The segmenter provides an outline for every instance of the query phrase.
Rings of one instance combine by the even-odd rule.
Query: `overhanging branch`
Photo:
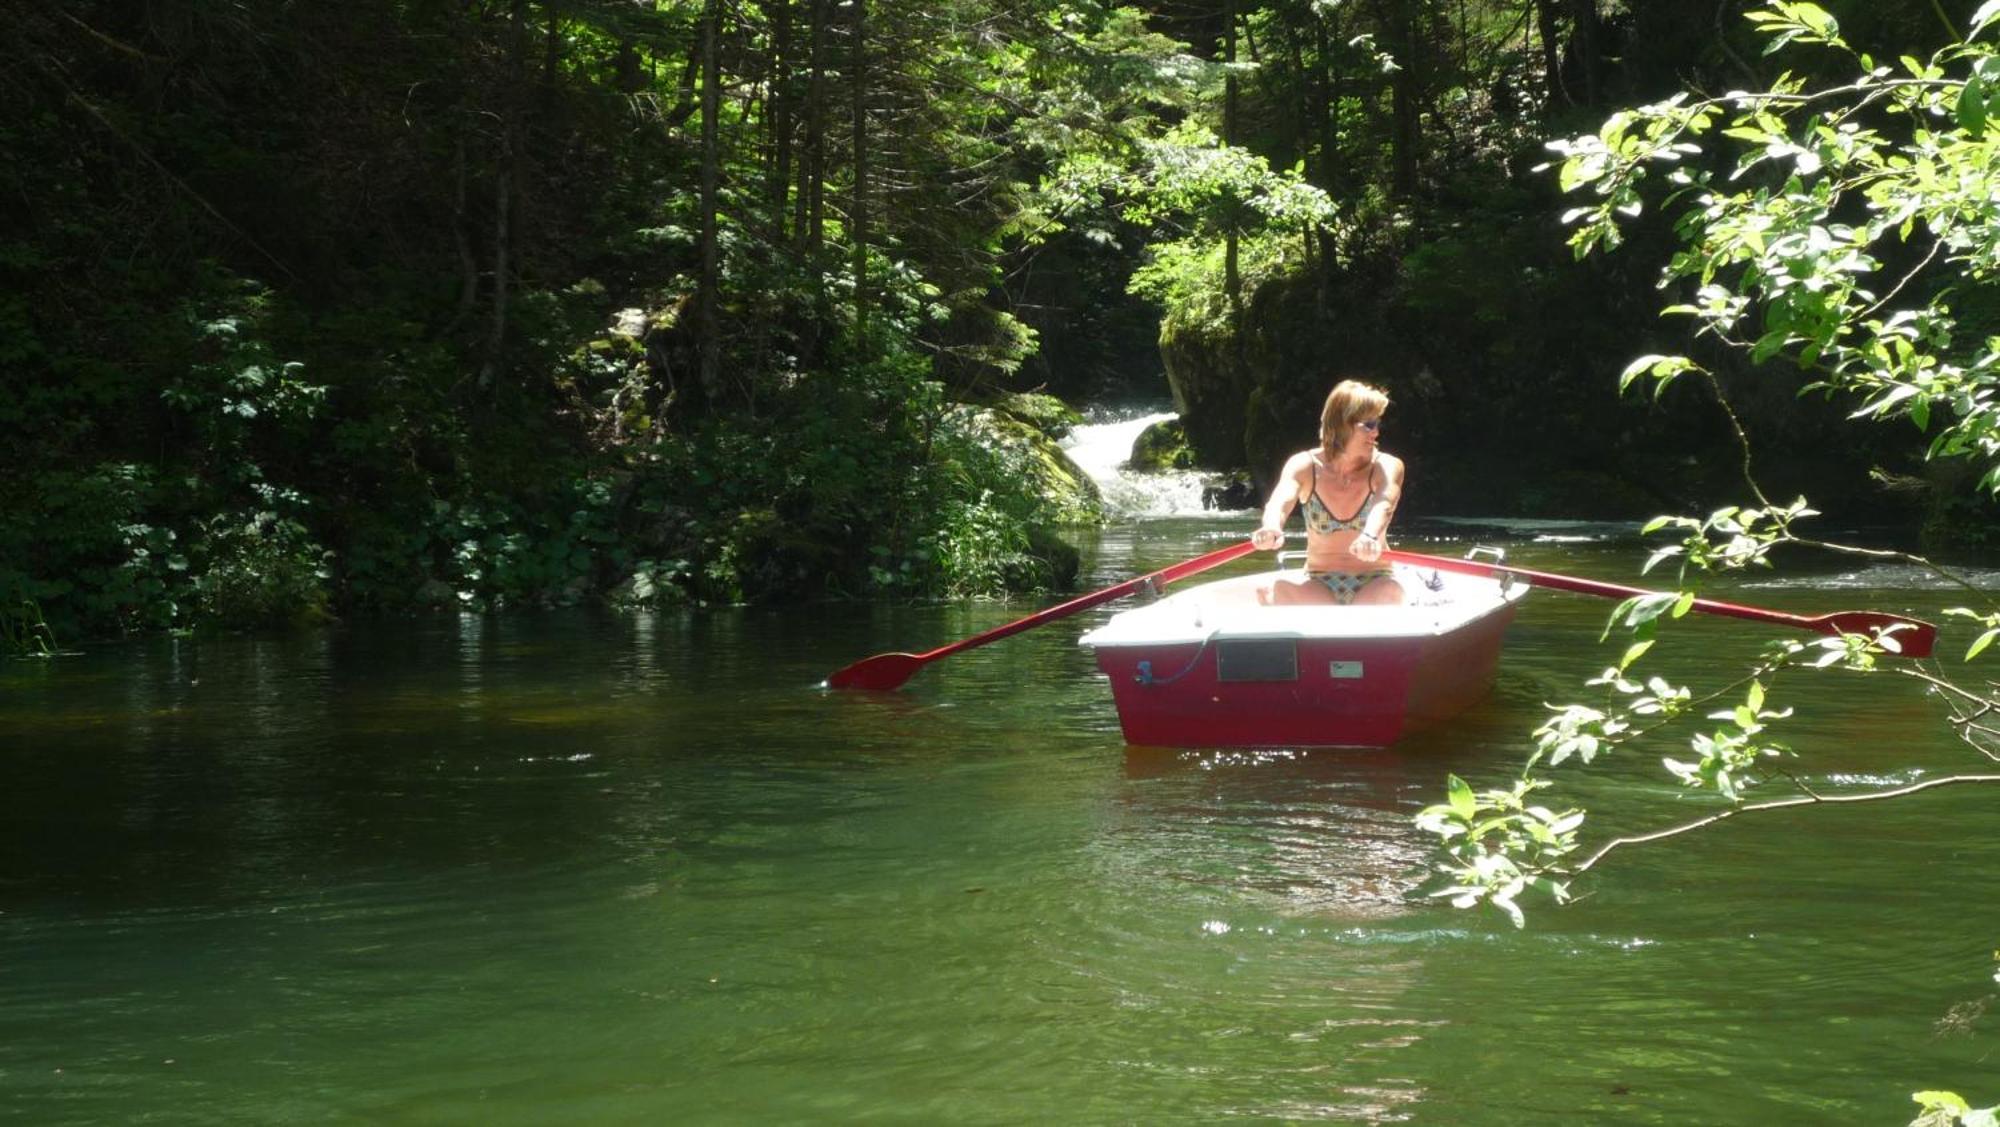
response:
[[[1735,807],[1703,818],[1655,832],[1613,839],[1594,851],[1572,871],[1579,874],[1588,870],[1614,850],[1625,846],[1650,843],[1694,831],[1742,814],[1813,805],[1866,802],[1902,797],[1942,786],[1971,783],[2000,783],[2000,775],[1958,775],[1933,779],[1890,790],[1831,796],[1813,795]]]

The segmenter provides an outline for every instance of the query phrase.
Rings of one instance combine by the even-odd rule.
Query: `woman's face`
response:
[[[1369,453],[1378,445],[1382,416],[1376,415],[1359,421],[1351,428],[1345,451],[1349,453]]]

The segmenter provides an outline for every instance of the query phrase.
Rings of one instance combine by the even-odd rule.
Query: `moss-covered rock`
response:
[[[1099,523],[1103,517],[1102,497],[1095,483],[1063,450],[1053,435],[1005,410],[964,405],[948,413],[946,424],[1006,462],[1010,468],[1026,477],[1042,503],[1033,524],[1084,525]]]
[[[995,405],[996,409],[1056,440],[1066,437],[1073,428],[1083,422],[1082,415],[1059,398],[1051,395],[1036,393],[1017,393],[1006,396]]]
[[[1185,430],[1178,420],[1165,420],[1147,427],[1134,442],[1129,461],[1132,469],[1142,472],[1157,472],[1194,469],[1197,463],[1194,452],[1189,444]]]
[[[1160,349],[1175,407],[1191,450],[1200,465],[1215,469],[1238,467],[1246,464],[1242,425],[1248,400],[1257,383],[1246,364],[1240,363],[1229,337],[1207,322],[1183,323],[1169,317],[1162,325]]]
[[[1028,557],[1034,561],[1034,573],[1030,575],[1009,576],[1017,581],[1014,585],[1019,589],[1041,586],[1053,589],[1065,589],[1073,586],[1080,569],[1080,554],[1076,547],[1047,528],[1037,526],[1029,529]],[[1039,584],[1024,580],[1040,580]]]

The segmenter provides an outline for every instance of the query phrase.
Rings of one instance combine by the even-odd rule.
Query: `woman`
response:
[[[1260,550],[1281,547],[1285,523],[1295,505],[1303,505],[1307,536],[1306,579],[1273,581],[1263,600],[1279,604],[1401,604],[1405,593],[1388,566],[1379,563],[1385,536],[1400,497],[1404,475],[1403,461],[1378,449],[1380,422],[1390,400],[1381,389],[1349,379],[1338,384],[1328,396],[1321,417],[1320,446],[1294,455],[1286,463],[1252,539]]]

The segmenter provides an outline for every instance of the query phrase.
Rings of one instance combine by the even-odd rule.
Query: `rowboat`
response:
[[[1459,714],[1483,696],[1492,685],[1503,636],[1529,586],[1499,577],[1398,564],[1392,569],[1409,598],[1398,606],[1261,606],[1257,592],[1275,577],[1303,578],[1298,569],[1249,574],[1193,586],[1114,616],[1080,638],[1109,680],[1124,736],[1130,745],[1169,747],[1382,747]]]
[[[1862,645],[1887,656],[1930,657],[1937,640],[1937,626],[1905,615],[1848,609],[1810,616],[1506,565],[1496,549],[1476,548],[1461,559],[1385,549],[1378,562],[1392,567],[1408,598],[1394,607],[1265,606],[1257,596],[1271,576],[1249,575],[1199,586],[1116,616],[1081,638],[1110,680],[1125,737],[1134,746],[1187,747],[1385,746],[1460,713],[1489,689],[1506,628],[1530,585],[1623,601],[1624,609],[1699,613],[1784,626],[1842,639],[1831,652]],[[1160,593],[1167,585],[1252,554],[1256,542],[1247,540],[1100,589],[928,651],[879,653],[834,670],[823,684],[833,690],[891,691],[931,664],[1134,593]]]

